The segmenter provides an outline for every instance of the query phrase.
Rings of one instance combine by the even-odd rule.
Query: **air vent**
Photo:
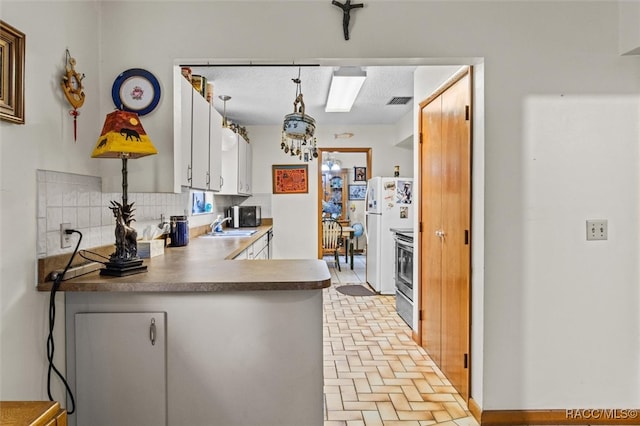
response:
[[[412,99],[412,97],[394,97],[386,104],[389,105],[405,105],[409,103]]]

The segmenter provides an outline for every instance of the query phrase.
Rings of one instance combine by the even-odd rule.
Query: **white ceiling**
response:
[[[366,66],[361,68],[367,72],[367,77],[351,111],[347,113],[325,113],[324,108],[334,67],[330,66],[300,66],[296,65],[272,66],[191,66],[192,74],[204,75],[214,86],[214,107],[222,113],[223,103],[218,96],[225,95],[231,96],[226,105],[227,118],[241,126],[254,125],[281,125],[285,115],[294,112],[293,102],[296,96],[296,86],[292,79],[297,78],[300,71],[301,86],[305,107],[305,113],[316,119],[316,126],[329,125],[353,125],[394,124],[412,110],[413,100],[405,105],[386,105],[394,97],[413,97],[413,74],[416,66]]]

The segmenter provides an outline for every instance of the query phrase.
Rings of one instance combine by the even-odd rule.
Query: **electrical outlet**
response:
[[[62,249],[71,247],[72,243],[71,242],[71,234],[67,234],[65,231],[72,228],[70,223],[61,223],[60,226],[60,245]]]
[[[586,220],[587,236],[587,240],[607,240],[608,238],[607,220]]]

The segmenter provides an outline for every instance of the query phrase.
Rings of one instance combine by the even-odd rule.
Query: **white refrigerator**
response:
[[[377,293],[391,295],[396,293],[394,277],[395,252],[393,234],[391,228],[413,229],[413,179],[398,177],[374,177],[367,182],[365,231],[367,239],[366,262],[366,281]]]

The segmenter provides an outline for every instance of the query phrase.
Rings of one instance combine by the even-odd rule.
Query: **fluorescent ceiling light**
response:
[[[342,67],[333,73],[331,84],[325,110],[327,112],[349,112],[366,78],[366,72],[358,67]]]

